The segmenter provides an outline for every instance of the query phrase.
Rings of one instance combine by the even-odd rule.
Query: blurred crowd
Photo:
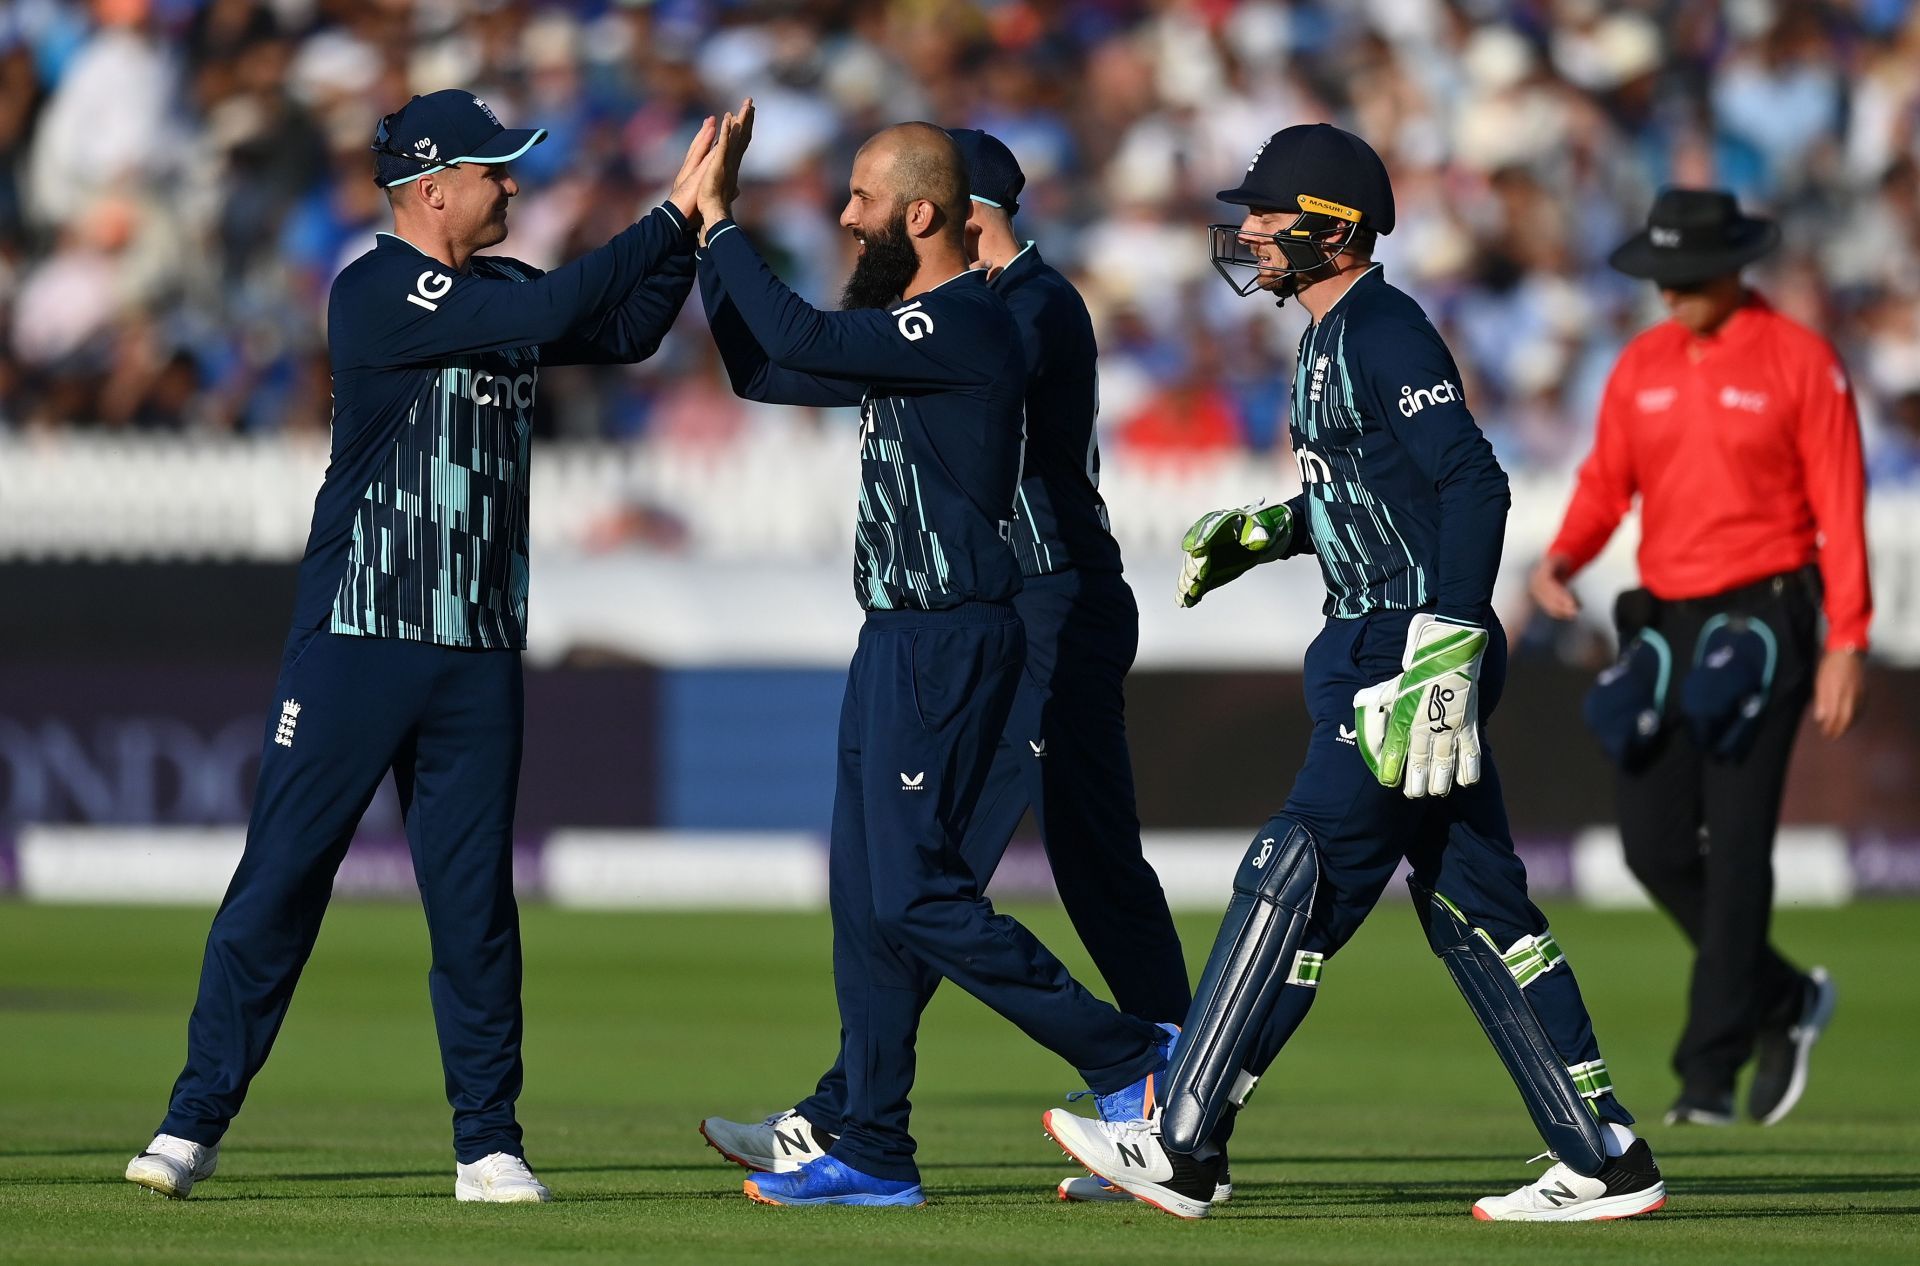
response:
[[[1381,151],[1396,179],[1400,227],[1380,244],[1389,277],[1425,302],[1460,360],[1468,397],[1510,469],[1560,471],[1584,453],[1599,389],[1623,341],[1658,317],[1656,295],[1606,269],[1605,255],[1637,227],[1661,184],[1723,185],[1784,224],[1786,247],[1755,274],[1776,304],[1836,342],[1860,386],[1875,479],[1920,481],[1920,16],[1906,0],[1534,0],[556,0],[7,0],[0,21],[0,430],[116,427],[216,433],[321,433],[330,407],[322,321],[329,281],[385,221],[367,150],[377,119],[416,92],[470,86],[511,126],[546,126],[552,136],[514,167],[521,189],[504,252],[548,267],[606,239],[662,193],[699,118],[752,93],[760,108],[742,213],[787,278],[817,302],[832,302],[850,261],[837,219],[853,149],[878,126],[909,117],[985,128],[1009,142],[1030,178],[1016,226],[1083,287],[1101,334],[1102,446],[1141,460],[1194,462],[1241,449],[1285,454],[1286,383],[1303,314],[1235,295],[1210,271],[1204,226],[1231,213],[1211,196],[1236,181],[1261,139],[1290,124],[1325,119],[1361,133]],[[816,416],[742,405],[726,391],[694,301],[661,354],[638,368],[554,370],[542,377],[542,431],[721,450],[773,429],[819,426]]]

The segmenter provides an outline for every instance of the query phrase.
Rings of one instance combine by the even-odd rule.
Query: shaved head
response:
[[[968,175],[959,149],[945,130],[926,122],[908,122],[892,126],[875,134],[862,147],[859,157],[870,159],[875,177],[901,204],[921,199],[932,203],[942,215],[941,235],[961,235],[968,213]]]

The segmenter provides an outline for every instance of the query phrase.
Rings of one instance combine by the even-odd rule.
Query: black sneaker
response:
[[[1771,1125],[1785,1118],[1797,1104],[1805,1090],[1811,1048],[1831,1021],[1838,993],[1825,967],[1813,967],[1805,977],[1804,994],[1799,1012],[1790,1024],[1763,1027],[1756,1040],[1755,1071],[1748,1090],[1747,1109],[1750,1117],[1763,1125]]]
[[[1686,1124],[1712,1126],[1729,1126],[1735,1122],[1733,1095],[1731,1091],[1720,1093],[1684,1091],[1663,1118],[1668,1126]]]

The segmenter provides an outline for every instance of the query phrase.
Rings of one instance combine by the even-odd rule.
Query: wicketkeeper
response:
[[[1214,265],[1239,292],[1298,298],[1314,319],[1301,339],[1289,431],[1306,490],[1289,503],[1209,513],[1187,533],[1178,600],[1186,607],[1259,563],[1314,553],[1327,583],[1326,624],[1305,657],[1305,691],[1314,726],[1308,757],[1282,810],[1254,835],[1172,1061],[1162,1109],[1146,1121],[1096,1122],[1058,1109],[1045,1115],[1049,1134],[1091,1171],[1167,1212],[1192,1219],[1208,1214],[1221,1145],[1238,1109],[1311,1006],[1327,962],[1355,933],[1404,857],[1411,863],[1413,903],[1430,941],[1481,1021],[1557,1162],[1540,1180],[1473,1206],[1481,1220],[1585,1220],[1634,1216],[1661,1207],[1666,1193],[1650,1151],[1616,1096],[1570,965],[1527,893],[1525,871],[1513,848],[1491,752],[1479,734],[1505,683],[1506,640],[1490,604],[1509,501],[1508,480],[1466,406],[1453,358],[1422,310],[1370,261],[1375,237],[1394,228],[1394,203],[1385,167],[1366,142],[1328,125],[1282,130],[1259,149],[1241,185],[1218,196],[1247,210],[1242,224],[1212,226]]]

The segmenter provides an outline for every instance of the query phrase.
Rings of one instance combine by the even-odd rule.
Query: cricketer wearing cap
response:
[[[1125,724],[1123,684],[1138,643],[1138,613],[1098,486],[1096,351],[1091,318],[1072,284],[1044,260],[1036,243],[1016,238],[1013,219],[1025,181],[1014,155],[999,140],[979,130],[950,130],[969,174],[968,256],[985,270],[1015,319],[1027,366],[1024,455],[1011,538],[1024,583],[1012,601],[1026,634],[1026,665],[961,852],[982,887],[994,873],[1024,813],[1033,808],[1062,902],[1121,1011],[1157,1022],[1179,1023],[1192,1000],[1182,950],[1157,877],[1142,855]],[[748,1169],[785,1173],[819,1156],[844,1129],[846,1078],[842,1054],[806,1101],[752,1123],[707,1118],[700,1130],[718,1152]],[[1060,1184],[1064,1199],[1113,1199],[1113,1190],[1083,1176]],[[922,987],[930,995],[941,977],[927,968]]]
[[[1395,225],[1386,167],[1361,139],[1324,124],[1287,128],[1262,145],[1240,186],[1219,196],[1248,210],[1242,224],[1213,227],[1215,264],[1239,293],[1297,297],[1313,319],[1301,338],[1289,428],[1305,491],[1288,504],[1210,513],[1188,531],[1178,598],[1184,607],[1257,564],[1305,552],[1318,556],[1326,585],[1325,626],[1305,656],[1305,691],[1314,726],[1307,759],[1282,810],[1254,836],[1174,1054],[1157,1118],[1130,1123],[1093,1122],[1058,1109],[1046,1115],[1048,1132],[1089,1169],[1163,1210],[1188,1218],[1208,1213],[1222,1130],[1309,1010],[1326,963],[1354,934],[1404,857],[1421,924],[1501,1056],[1559,1164],[1512,1195],[1479,1200],[1473,1214],[1481,1219],[1574,1220],[1626,1217],[1656,1209],[1666,1198],[1657,1167],[1615,1096],[1572,970],[1527,893],[1525,872],[1513,849],[1494,766],[1477,730],[1497,704],[1505,673],[1505,639],[1490,606],[1509,499],[1507,480],[1466,405],[1454,361],[1423,311],[1370,261],[1374,239]]]
[[[746,1194],[762,1203],[909,1206],[924,1203],[907,1122],[918,1023],[931,973],[953,980],[1075,1066],[1103,1101],[1135,1116],[1150,1104],[1166,1036],[1152,1023],[1124,1015],[1090,995],[1027,930],[992,908],[961,848],[1016,693],[1027,648],[1012,598],[1022,589],[1021,565],[1008,544],[1019,481],[1025,359],[1013,317],[983,270],[968,269],[962,232],[968,211],[964,164],[950,136],[928,123],[899,124],[872,137],[855,158],[843,223],[862,245],[841,312],[816,311],[776,279],[730,215],[732,173],[749,136],[750,112],[721,126],[729,170],[710,169],[701,192],[704,246],[698,266],[711,327],[737,392],[754,400],[860,407],[863,424],[854,592],[867,613],[843,698],[830,854],[834,978],[843,1032],[845,1086],[840,1135],[825,1153],[796,1170],[749,1179]]]
[[[428,981],[453,1117],[458,1199],[537,1202],[549,1194],[526,1167],[514,1105],[522,1085],[519,931],[512,887],[511,830],[521,749],[521,661],[526,626],[529,439],[540,368],[560,363],[640,361],[653,353],[692,286],[693,181],[716,133],[711,118],[695,140],[669,200],[600,248],[551,274],[512,259],[475,253],[503,241],[516,185],[507,165],[545,137],[544,130],[507,130],[472,93],[450,90],[415,98],[380,124],[375,175],[393,207],[394,229],[344,269],[332,288],[327,319],[334,405],[331,460],[319,493],[265,742],[245,851],[210,930],[183,1070],[158,1137],[127,1169],[129,1180],[178,1198],[213,1171],[219,1143],[268,1055],[320,926],[336,871],[362,814],[388,770],[393,771],[433,944]]]

